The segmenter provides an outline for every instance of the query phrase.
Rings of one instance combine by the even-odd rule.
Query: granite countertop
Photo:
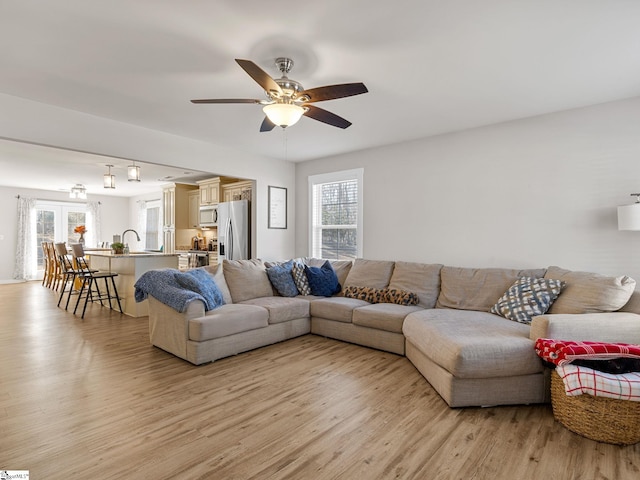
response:
[[[170,256],[178,256],[178,253],[149,252],[143,251],[135,251],[128,254],[116,254],[112,251],[106,252],[99,251],[101,252],[91,252],[90,255],[93,256],[111,257],[115,258],[138,257],[147,257]]]

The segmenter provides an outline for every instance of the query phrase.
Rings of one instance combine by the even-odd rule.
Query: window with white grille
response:
[[[362,257],[362,195],[363,169],[352,170],[309,176],[310,208],[310,252],[312,257],[336,260],[344,260]]]

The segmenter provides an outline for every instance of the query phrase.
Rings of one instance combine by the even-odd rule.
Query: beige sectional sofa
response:
[[[149,296],[150,343],[194,364],[200,364],[305,334],[312,333],[406,356],[451,407],[538,403],[549,401],[548,375],[534,351],[533,345],[536,338],[555,338],[569,340],[595,340],[640,343],[640,293],[634,293],[635,281],[626,277],[607,277],[589,273],[573,272],[557,268],[526,270],[491,268],[480,269],[451,267],[435,264],[358,259],[353,262],[332,262],[343,290],[332,297],[305,296],[281,297],[272,287],[266,272],[267,265],[259,260],[225,261],[223,266],[210,271],[225,298],[225,306],[206,312],[201,301],[192,301],[185,312],[180,313]],[[522,276],[541,278],[557,278],[567,285],[547,314],[534,317],[530,326],[488,312],[511,285]],[[370,292],[390,291],[412,292],[413,304],[373,303]],[[302,259],[309,265],[321,266],[324,260]]]

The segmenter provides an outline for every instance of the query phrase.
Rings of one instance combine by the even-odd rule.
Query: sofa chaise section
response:
[[[579,272],[571,272],[553,267],[546,270],[475,269],[443,267],[441,274],[441,292],[435,309],[412,313],[405,319],[403,330],[406,340],[406,356],[451,407],[540,403],[549,401],[549,371],[544,369],[533,348],[536,338],[556,338],[570,340],[591,340],[627,342],[640,341],[640,316],[634,313],[612,312],[607,310],[622,308],[633,293],[635,282],[627,277],[617,279]],[[564,314],[562,308],[556,308],[555,314],[534,316],[531,325],[510,320],[488,312],[516,279],[524,276],[539,278],[564,278],[569,286],[561,295],[566,295],[560,305],[568,305],[572,314]],[[586,311],[602,313],[580,313],[576,310],[580,304]]]

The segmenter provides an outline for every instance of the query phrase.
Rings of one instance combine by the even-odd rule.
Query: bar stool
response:
[[[77,309],[84,292],[85,301],[81,317],[83,319],[89,299],[93,302],[98,301],[104,306],[103,300],[108,300],[110,309],[113,309],[112,299],[116,299],[120,313],[123,313],[114,278],[119,275],[114,272],[104,272],[91,269],[85,255],[83,245],[79,243],[75,244],[71,244],[74,259],[76,263],[76,269],[82,272],[76,276],[82,280],[81,286],[73,313],[76,314]],[[107,293],[101,293],[98,283],[100,279],[104,279],[104,286]],[[113,290],[113,294],[110,290],[109,282]],[[95,293],[92,291],[95,286]]]
[[[63,241],[59,243],[55,243],[54,247],[57,255],[57,259],[61,275],[61,286],[62,286],[57,306],[59,307],[64,295],[67,285],[69,285],[69,289],[65,309],[67,311],[72,294],[78,294],[80,290],[74,290],[74,284],[77,277],[82,275],[86,272],[75,267],[71,255],[68,253],[66,245]]]

